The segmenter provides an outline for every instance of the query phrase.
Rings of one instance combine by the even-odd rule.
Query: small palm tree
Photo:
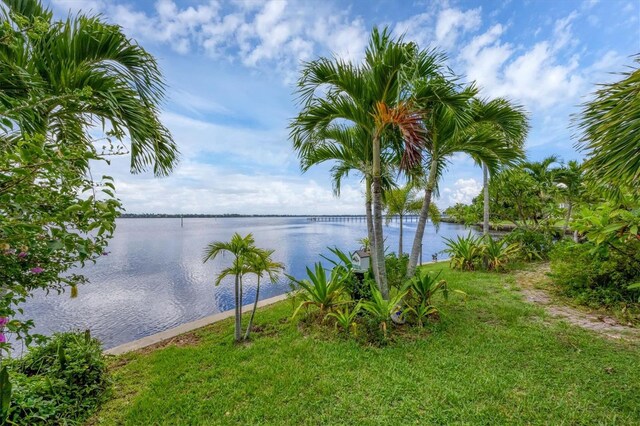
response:
[[[241,329],[242,327],[242,278],[244,274],[252,272],[249,266],[250,260],[261,255],[261,250],[255,246],[255,241],[251,233],[243,237],[239,233],[234,233],[229,242],[218,241],[210,243],[205,249],[203,258],[203,262],[216,258],[219,254],[227,252],[234,256],[231,266],[222,270],[214,283],[217,287],[226,276],[235,276],[235,340],[240,341],[242,337]]]
[[[576,160],[570,161],[558,171],[558,175],[557,179],[560,190],[561,197],[566,204],[567,212],[563,229],[563,235],[565,235],[571,220],[573,209],[578,202],[584,197],[585,192],[585,188],[583,184],[583,174],[581,166]]]
[[[254,304],[244,338],[246,341],[249,337],[258,303],[260,290],[260,282],[263,275],[267,274],[272,283],[277,281],[279,273],[284,270],[285,266],[283,263],[275,262],[271,257],[275,250],[268,250],[258,249],[257,253],[248,259],[247,264],[248,267],[247,272],[254,273],[257,277],[256,292]]]
[[[389,223],[394,216],[399,216],[399,235],[398,256],[400,257],[403,253],[403,221],[405,216],[419,211],[421,206],[421,201],[415,198],[415,191],[411,185],[406,185],[406,186],[389,190],[383,193],[383,202],[387,212],[387,223]]]

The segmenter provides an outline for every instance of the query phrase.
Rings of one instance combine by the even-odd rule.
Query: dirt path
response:
[[[586,312],[569,306],[559,304],[542,288],[549,283],[549,278],[546,274],[551,271],[548,263],[537,266],[530,270],[519,271],[515,275],[516,282],[520,287],[526,301],[543,306],[548,313],[554,317],[562,319],[569,323],[601,334],[609,338],[631,340],[640,340],[640,329],[630,327],[619,323],[615,318],[597,313]]]

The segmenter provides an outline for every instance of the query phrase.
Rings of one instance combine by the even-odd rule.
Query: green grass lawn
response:
[[[541,309],[523,302],[512,275],[454,272],[441,265],[429,265],[430,270],[445,268],[442,275],[452,287],[469,293],[466,301],[453,295],[448,302],[440,301],[442,319],[421,333],[406,332],[387,347],[367,347],[335,335],[329,336],[305,332],[288,320],[292,313],[292,303],[284,302],[257,312],[257,323],[263,327],[250,344],[237,346],[232,343],[233,327],[231,319],[197,331],[185,346],[170,345],[164,348],[125,355],[113,361],[114,392],[112,398],[92,420],[92,424],[160,424],[164,425],[199,424],[372,424],[640,424],[640,347],[637,343],[607,340],[592,333],[546,317]]]

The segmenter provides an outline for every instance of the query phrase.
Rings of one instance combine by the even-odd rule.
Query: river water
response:
[[[327,245],[347,251],[358,249],[358,240],[367,235],[365,221],[338,221],[316,222],[303,217],[290,218],[186,218],[182,227],[179,219],[118,219],[116,232],[109,245],[108,254],[99,259],[96,264],[86,266],[82,272],[91,282],[79,287],[79,297],[71,299],[67,293],[63,295],[38,293],[24,304],[25,317],[34,319],[36,324],[34,332],[46,334],[77,329],[88,329],[108,348],[174,327],[178,325],[233,308],[233,278],[226,279],[218,288],[213,285],[219,271],[228,266],[232,258],[228,255],[203,264],[202,255],[205,246],[212,241],[229,240],[234,231],[242,234],[253,233],[258,247],[276,249],[273,258],[285,264],[287,273],[300,278],[305,275],[305,267],[321,259],[320,254],[328,255]],[[442,223],[438,232],[431,224],[427,225],[423,247],[423,259],[430,262],[432,254],[444,249],[443,237],[449,238],[470,232],[461,225]],[[397,251],[400,224],[394,221],[384,227],[387,251]],[[284,278],[279,284],[261,283],[261,299],[281,294],[290,289]],[[255,276],[246,276],[244,285],[245,293],[243,303],[254,302]],[[410,251],[416,222],[404,222],[404,252]]]

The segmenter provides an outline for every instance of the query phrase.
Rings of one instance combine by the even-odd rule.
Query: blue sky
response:
[[[149,174],[129,175],[127,158],[115,158],[110,167],[95,165],[95,172],[115,176],[118,194],[128,212],[294,214],[363,213],[363,187],[356,175],[345,184],[340,199],[333,196],[328,172],[330,165],[320,166],[302,175],[287,135],[287,125],[298,109],[292,92],[301,61],[332,54],[359,61],[372,26],[386,26],[423,46],[438,47],[447,53],[450,67],[469,81],[476,80],[486,97],[505,96],[524,105],[530,113],[532,129],[527,142],[527,155],[535,160],[555,153],[565,160],[581,158],[574,149],[570,117],[598,84],[616,79],[613,74],[631,64],[630,55],[640,53],[640,0],[566,0],[404,1],[364,0],[360,1],[282,0],[260,1],[229,0],[209,1],[55,0],[50,4],[59,17],[78,10],[100,12],[107,20],[118,25],[158,58],[168,84],[168,97],[161,120],[170,129],[182,152],[181,163],[170,178],[155,179]],[[480,190],[481,172],[468,157],[455,157],[441,182],[440,207],[471,200]]]

